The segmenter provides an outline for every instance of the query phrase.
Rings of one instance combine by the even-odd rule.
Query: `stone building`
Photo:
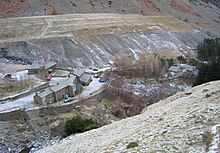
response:
[[[67,97],[73,97],[76,93],[76,85],[77,81],[76,76],[70,75],[67,80],[56,85],[52,87],[46,89],[38,93],[36,93],[35,97],[34,95],[34,99],[35,103],[42,105],[46,105],[52,103],[63,100],[64,99]]]
[[[46,105],[52,103],[56,101],[54,95],[53,91],[49,88],[48,88],[44,90],[39,93],[36,93],[35,97],[34,95],[34,99],[35,103],[42,105]]]
[[[41,79],[45,80],[45,78],[49,72],[50,73],[55,72],[57,68],[57,64],[56,63],[51,61],[52,62],[46,62],[43,64],[35,63],[30,66],[31,67],[27,69],[28,71],[28,75],[38,75]]]
[[[80,77],[79,81],[82,85],[86,86],[89,85],[92,80],[92,76],[88,74],[84,74]]]
[[[172,78],[177,77],[190,78],[194,76],[198,75],[199,71],[198,70],[195,66],[193,66],[186,64],[176,64],[172,66],[168,69],[168,76],[170,77],[174,77]]]
[[[57,64],[55,62],[51,61],[50,62],[46,62],[44,65],[47,72],[48,73],[52,73],[56,71],[57,69]]]
[[[56,101],[60,101],[64,99],[69,96],[70,97],[74,96],[75,95],[76,87],[74,84],[69,84],[65,82],[66,83],[60,83],[60,84],[50,88],[52,90],[54,94],[55,99]]]
[[[44,80],[46,76],[46,71],[45,66],[37,64],[32,64],[34,65],[30,65],[32,66],[26,70],[28,70],[28,75],[36,75],[42,79]]]
[[[73,72],[73,76],[74,74],[76,76],[78,81],[79,81],[79,80],[85,73],[85,71],[80,69],[76,70]]]

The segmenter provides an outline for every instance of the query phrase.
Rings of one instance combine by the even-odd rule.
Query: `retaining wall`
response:
[[[0,121],[7,121],[22,120],[20,119],[24,120],[28,120],[29,118],[27,115],[26,111],[23,109],[15,109],[11,111],[7,111],[0,113]]]
[[[27,91],[17,95],[11,96],[4,98],[0,99],[0,102],[7,101],[15,100],[26,96],[41,90],[49,87],[49,82],[44,82],[46,83],[37,86]]]
[[[93,101],[100,101],[104,92],[105,91],[101,91],[93,95],[82,100],[77,101],[73,103],[69,103],[59,106],[46,106],[33,109],[28,109],[26,110],[22,109],[18,109],[10,111],[1,112],[0,115],[0,121],[12,121],[21,119],[22,120],[27,120],[32,119],[37,117],[41,117],[49,115],[53,115],[65,113],[70,112],[77,106],[80,106],[81,104]]]

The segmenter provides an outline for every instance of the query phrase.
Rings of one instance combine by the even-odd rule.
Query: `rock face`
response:
[[[215,81],[195,87],[185,92],[179,93],[166,99],[150,106],[145,109],[142,114],[136,116],[112,123],[112,124],[87,132],[70,136],[51,146],[45,148],[39,151],[40,153],[73,152],[196,152],[217,151],[219,144],[220,110],[220,81]],[[128,149],[127,147],[130,142],[136,142],[136,147]],[[218,146],[213,148],[213,146]]]

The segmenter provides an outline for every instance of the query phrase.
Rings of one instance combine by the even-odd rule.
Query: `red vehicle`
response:
[[[46,80],[49,81],[53,78],[52,77],[51,75],[47,75]]]

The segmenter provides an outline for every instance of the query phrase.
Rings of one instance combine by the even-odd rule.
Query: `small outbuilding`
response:
[[[46,62],[44,65],[47,72],[48,73],[52,73],[56,71],[57,69],[57,64],[55,62],[51,61],[50,62]]]
[[[28,70],[28,75],[37,75],[42,79],[44,80],[46,76],[46,71],[45,66],[42,65],[37,63],[35,63],[31,65],[30,68],[26,69]]]
[[[45,80],[45,78],[49,72],[50,73],[55,72],[55,71],[57,68],[57,64],[55,62],[51,61],[50,62],[40,63],[35,63],[30,66],[31,67],[27,69],[28,71],[28,75],[38,75],[41,79]]]
[[[74,75],[78,78],[77,79],[81,78],[85,73],[85,71],[80,69],[78,69],[74,71],[73,74]]]
[[[85,86],[89,85],[92,80],[92,75],[87,74],[83,74],[80,78],[80,80],[79,80],[81,84]]]

